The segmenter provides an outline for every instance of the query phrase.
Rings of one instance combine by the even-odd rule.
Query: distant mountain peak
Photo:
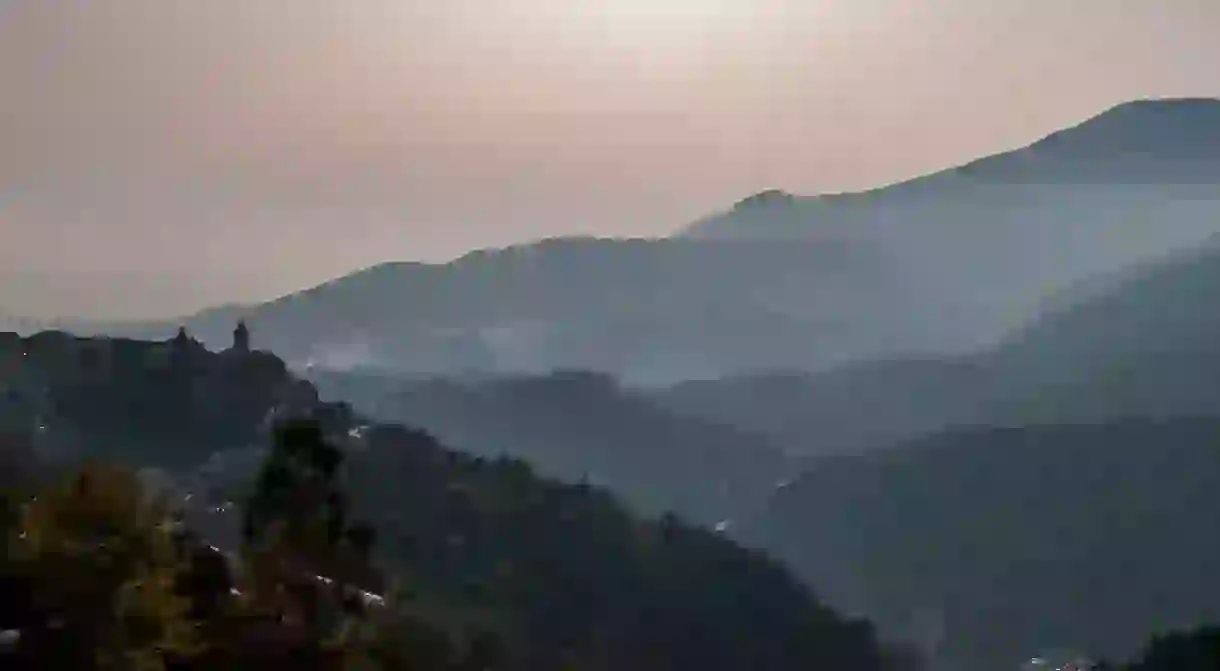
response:
[[[1220,98],[1183,97],[1135,100],[1118,104],[1078,123],[1063,128],[1021,148],[981,157],[955,167],[859,192],[821,194],[815,197],[797,196],[781,189],[767,189],[742,199],[729,209],[698,220],[686,228],[683,234],[698,237],[749,237],[761,230],[780,236],[804,235],[811,212],[805,206],[817,207],[820,221],[828,221],[824,206],[855,208],[844,217],[869,218],[864,211],[882,202],[902,204],[913,197],[920,206],[932,199],[937,203],[976,198],[974,189],[978,184],[1043,185],[1096,184],[1122,185],[1163,184],[1211,185],[1220,183]]]
[[[1115,105],[1102,114],[1122,110],[1186,110],[1210,109],[1214,112],[1220,112],[1220,98],[1210,97],[1167,97],[1163,98],[1152,98],[1135,100]]]
[[[751,210],[770,207],[791,205],[796,201],[796,197],[790,193],[779,189],[767,189],[738,201],[734,206],[734,211]]]
[[[1077,125],[1052,134],[1030,146],[1035,153],[1085,159],[1098,159],[1124,155],[1141,154],[1151,158],[1220,159],[1220,98],[1168,98],[1132,101],[1115,106]]]

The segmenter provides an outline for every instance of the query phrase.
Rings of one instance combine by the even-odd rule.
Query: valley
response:
[[[1013,671],[1046,651],[1068,650],[1140,671],[1203,671],[1159,662],[1161,650],[1207,646],[1220,613],[1212,597],[1220,548],[1211,538],[1220,518],[1220,318],[1213,307],[1220,267],[1220,101],[1195,98],[1129,102],[1019,149],[867,192],[805,197],[767,190],[661,238],[558,238],[469,253],[449,263],[389,262],[272,300],[140,324],[0,317],[0,438],[10,542],[8,625],[65,645],[20,589],[95,575],[30,539],[80,539],[102,566],[105,543],[160,533],[135,500],[166,492],[189,552],[220,551],[166,571],[219,571],[230,588],[200,587],[194,596],[242,613],[244,595],[292,591],[351,587],[378,604],[387,651],[450,659],[427,669],[711,671],[819,668],[858,671]],[[77,513],[128,530],[100,544],[70,522]],[[498,664],[457,660],[454,650],[495,639]],[[39,495],[62,506],[29,518]],[[103,482],[102,493],[79,486],[78,471]],[[323,631],[316,604],[299,616]]]

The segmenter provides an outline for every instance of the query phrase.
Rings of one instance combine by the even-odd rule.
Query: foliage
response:
[[[166,502],[149,499],[132,470],[91,462],[53,486],[22,498],[8,530],[9,549],[0,572],[2,628],[21,631],[19,642],[3,668],[123,669],[142,670],[246,668],[287,663],[298,669],[409,669],[420,671],[486,668],[499,645],[478,636],[463,646],[439,626],[408,614],[393,593],[371,609],[361,592],[383,583],[371,565],[374,537],[367,525],[346,522],[342,512],[343,491],[333,479],[341,456],[314,425],[300,423],[283,425],[250,506],[251,532],[240,562],[229,561],[181,526]]]
[[[0,387],[9,397],[1,406],[0,429],[10,424],[24,430],[35,424],[45,425],[48,435],[66,443],[69,450],[135,466],[187,467],[203,460],[212,450],[261,441],[262,421],[276,407],[303,390],[297,386],[281,360],[262,352],[212,354],[193,341],[155,343],[109,338],[75,338],[64,333],[43,332],[0,348],[0,362],[5,365]]]
[[[173,589],[175,575],[180,569],[174,535],[162,505],[146,500],[134,473],[98,464],[87,464],[80,472],[31,498],[22,509],[6,559],[6,578],[24,583],[25,603],[17,608],[15,627],[21,629],[25,653],[34,659],[72,662],[72,666],[107,668],[159,668],[155,660],[161,652],[189,654],[198,644],[186,615],[187,604]]]
[[[443,449],[428,434],[399,427],[376,427],[368,432],[366,449],[352,455],[348,468],[354,509],[378,527],[386,561],[410,580],[420,602],[445,604],[503,634],[514,669],[559,669],[574,663],[585,669],[728,669],[849,668],[863,670],[883,667],[868,623],[845,621],[824,606],[775,562],[674,517],[645,522],[627,514],[612,496],[589,486],[563,485],[537,478],[527,464],[511,459],[481,460]]]
[[[320,373],[312,377],[327,398],[348,398],[363,412],[384,421],[399,422],[426,430],[442,442],[485,457],[508,455],[528,461],[542,475],[576,483],[584,478],[619,495],[633,510],[654,517],[670,510],[709,526],[761,506],[779,480],[789,476],[796,465],[765,437],[713,422],[668,411],[638,391],[622,387],[606,375],[572,371],[539,376],[519,376],[467,381],[382,378],[351,373]]]
[[[14,556],[5,571],[11,621],[22,630],[21,653],[36,668],[86,668],[102,659],[134,665],[140,652],[161,647],[160,663],[174,669],[248,668],[287,664],[293,668],[496,669],[503,671],[614,670],[847,668],[870,671],[884,667],[868,623],[841,619],[775,562],[676,518],[648,522],[629,514],[613,496],[589,485],[564,485],[539,477],[523,461],[478,459],[446,449],[427,434],[403,427],[368,425],[343,405],[319,404],[311,386],[291,378],[276,357],[255,352],[212,354],[191,345],[78,340],[44,334],[20,342],[30,355],[17,365],[36,380],[23,388],[31,423],[46,409],[50,434],[70,436],[83,451],[137,465],[196,467],[211,451],[258,438],[265,417],[307,417],[280,424],[272,434],[272,447],[245,500],[245,542],[233,556],[219,556],[188,529],[161,529],[164,514],[122,469],[105,467],[122,496],[106,494],[88,524],[72,527],[77,535],[130,527],[124,567],[105,580],[81,577],[110,565],[96,546],[76,564],[36,563]],[[75,613],[71,637],[46,624],[44,591]],[[28,517],[39,539],[55,514]],[[387,587],[382,568],[403,586],[396,595]],[[360,591],[384,595],[383,605],[370,604]],[[190,624],[191,640],[179,640],[182,621]],[[172,539],[173,552],[162,557],[163,540]]]
[[[1220,627],[1208,626],[1188,631],[1179,631],[1153,637],[1135,662],[1127,667],[1127,671],[1213,671],[1220,668]]]
[[[1170,421],[1132,420],[1094,425],[954,430],[908,446],[872,454],[824,460],[777,496],[767,515],[741,530],[750,541],[773,550],[810,582],[822,586],[832,604],[871,616],[888,635],[905,635],[966,668],[1005,668],[1047,649],[1077,649],[1118,659],[1128,658],[1149,632],[1175,622],[1203,622],[1220,620],[1220,603],[1214,598],[1220,542],[1206,531],[1220,526],[1220,501],[1214,481],[1220,466],[1220,421],[1184,418]]]

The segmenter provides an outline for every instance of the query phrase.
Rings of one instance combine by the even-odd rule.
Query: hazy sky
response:
[[[808,194],[874,186],[1021,144],[1129,98],[1220,95],[1220,1],[1191,0],[0,0],[0,313],[134,316],[186,312],[207,304],[268,298],[387,259],[442,260],[472,249],[561,234],[658,235],[767,186]]]

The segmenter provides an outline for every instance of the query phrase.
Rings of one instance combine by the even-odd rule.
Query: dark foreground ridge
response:
[[[145,571],[183,576],[206,601],[219,632],[229,631],[244,602],[272,608],[253,597],[283,582],[312,594],[291,577],[320,575],[393,596],[383,610],[397,615],[380,645],[417,658],[415,665],[382,663],[380,668],[625,669],[881,669],[897,666],[883,654],[868,623],[844,619],[823,605],[777,563],[671,516],[651,521],[633,517],[603,490],[540,479],[523,461],[479,459],[446,449],[426,433],[399,426],[369,424],[342,404],[319,403],[313,386],[292,376],[278,357],[239,346],[213,354],[184,335],[167,342],[75,338],[61,333],[42,333],[28,338],[0,337],[0,377],[4,382],[5,459],[21,468],[6,469],[8,538],[1,628],[46,633],[53,641],[63,630],[110,652],[161,644],[192,619],[152,595],[141,617],[159,623],[156,633],[138,636],[129,629],[130,589],[151,579]],[[213,560],[197,557],[185,568],[160,554],[157,528],[143,511],[141,487],[124,468],[158,466],[171,481],[180,481],[200,463],[243,450],[262,450],[254,471],[217,478],[247,520],[238,540],[244,575],[226,579]],[[306,639],[327,630],[315,606],[295,615]],[[495,640],[497,664],[468,667],[469,651]],[[47,586],[91,584],[84,593]],[[73,473],[86,458],[86,480]],[[282,427],[269,447],[269,426]],[[297,612],[275,601],[273,612]],[[267,636],[288,635],[271,625]]]

